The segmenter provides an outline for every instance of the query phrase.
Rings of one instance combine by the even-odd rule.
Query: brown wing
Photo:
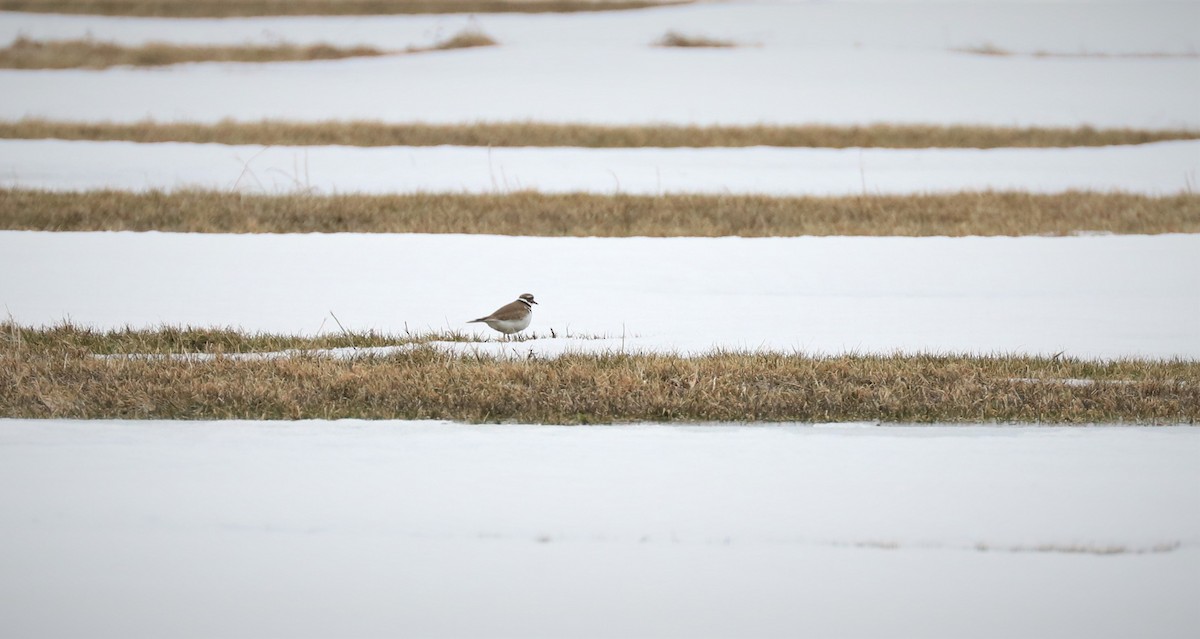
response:
[[[515,301],[498,309],[490,315],[473,321],[498,320],[518,320],[523,317],[528,311],[528,307],[523,303],[519,301]]]

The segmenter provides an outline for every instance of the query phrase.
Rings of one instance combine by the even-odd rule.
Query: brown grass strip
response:
[[[523,122],[454,124],[394,123],[355,121],[294,122],[274,120],[252,122],[222,121],[214,124],[141,122],[129,123],[102,123],[25,119],[0,123],[0,139],[118,140],[140,142],[180,142],[296,146],[333,144],[351,146],[424,146],[447,145],[513,147],[659,148],[760,146],[840,148],[861,147],[892,148],[1026,148],[1123,145],[1175,140],[1200,139],[1200,131],[1074,128],[1015,128],[968,126],[898,125],[837,126],[815,125],[774,126],[768,125],[742,126],[637,125],[617,126]]]
[[[153,355],[180,354],[238,354],[323,349],[387,347],[421,343],[435,338],[439,341],[469,342],[479,340],[474,334],[461,332],[443,332],[434,336],[404,335],[386,335],[375,332],[344,332],[305,337],[263,333],[250,333],[230,328],[161,327],[154,329],[124,329],[100,331],[67,323],[48,328],[28,328],[4,321],[0,326],[0,343],[7,339],[10,346],[31,349],[38,352],[60,350],[98,355],[134,354]],[[518,339],[523,341],[530,336],[522,334]]]
[[[987,192],[913,196],[775,197],[748,195],[668,195],[660,196],[517,193],[489,195],[427,193],[403,195],[258,195],[203,191],[133,193],[120,191],[57,192],[0,188],[0,229],[58,231],[153,231],[223,233],[453,233],[537,236],[660,237],[685,236],[708,237],[732,236],[755,237],[820,235],[874,236],[1065,235],[1086,232],[1125,234],[1200,233],[1200,195],[1151,196],[1111,193],[1034,194],[1015,192]]]
[[[131,47],[108,42],[89,40],[36,41],[21,37],[0,51],[0,68],[21,69],[67,69],[72,68],[103,69],[121,65],[151,67],[193,62],[270,62],[326,60],[386,55],[386,51],[364,46],[341,48],[323,44],[301,46],[284,43],[267,46],[199,46],[152,43]]]
[[[304,354],[267,361],[218,357],[200,361],[165,358],[97,358],[84,343],[105,342],[103,333],[76,339],[77,328],[32,329],[0,324],[0,413],[1,417],[164,419],[436,418],[475,422],[590,423],[653,421],[790,421],[813,422],[877,420],[887,422],[1195,423],[1200,417],[1200,363],[1179,361],[1087,361],[1062,358],[863,355],[820,357],[795,354],[726,352],[693,357],[667,355],[577,354],[551,359],[502,359],[485,356],[458,356],[424,346],[386,356],[343,360]],[[1055,382],[1064,379],[1095,380],[1088,384]],[[273,339],[303,343],[302,337]]]
[[[129,16],[192,18],[248,17],[255,16],[444,14],[457,13],[564,13],[637,9],[687,3],[693,0],[0,0],[0,10],[29,12]]]
[[[78,40],[36,41],[21,37],[7,47],[0,49],[0,68],[29,69],[67,69],[71,68],[102,69],[120,65],[150,67],[193,62],[247,62],[258,63],[330,60],[357,57],[375,57],[396,53],[417,53],[497,45],[496,41],[478,29],[468,28],[446,39],[427,46],[411,46],[399,52],[390,52],[367,46],[343,48],[325,44],[302,46],[284,43],[261,46],[242,45],[232,46],[195,46],[153,42],[137,46],[130,46],[87,39]]]

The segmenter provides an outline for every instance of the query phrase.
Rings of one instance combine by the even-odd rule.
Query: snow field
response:
[[[1182,637],[1200,621],[1189,597],[1199,574],[1200,431],[1190,428],[1094,428],[795,426],[596,427],[468,426],[431,422],[88,422],[0,421],[0,555],[4,634],[292,636],[613,636],[883,636],[1145,635]]]
[[[1200,629],[1200,432],[1193,428],[668,426],[574,427],[393,422],[91,422],[0,420],[0,636],[553,636],[1191,637]],[[5,232],[0,232],[0,299],[7,317],[24,325],[70,321],[100,328],[181,324],[309,334],[346,328],[392,332],[473,328],[463,323],[527,291],[538,295],[533,330],[608,336],[452,346],[494,352],[616,349],[699,352],[718,347],[826,353],[904,351],[1200,358],[1200,235],[1027,238],[555,238],[387,235],[211,235]],[[707,124],[899,123],[1200,128],[1200,3],[737,2],[614,14],[170,21],[0,13],[0,43],[30,37],[195,43],[292,41],[401,47],[429,44],[473,24],[498,39],[501,47],[370,60],[260,65],[205,64],[101,71],[0,71],[0,118],[160,121],[371,119],[440,122],[508,121]],[[969,189],[1193,191],[1200,171],[1200,146],[1193,142],[1097,149],[997,150],[660,149],[272,148],[213,145],[0,141],[0,184],[58,190],[184,188],[335,192],[581,190],[600,192],[913,193]],[[669,29],[751,45],[725,51],[681,51],[647,46]],[[1036,51],[1176,56],[1035,58]],[[990,44],[1020,55],[984,57],[951,50]]]
[[[376,119],[388,121],[452,122],[530,120],[558,122],[743,124],[794,123],[864,124],[876,122],[1165,128],[1200,127],[1200,39],[1193,27],[1200,18],[1200,4],[1192,2],[1081,3],[757,3],[733,2],[629,12],[548,16],[529,15],[421,16],[239,20],[163,20],[0,14],[0,42],[24,35],[49,38],[92,37],[133,43],[164,39],[183,43],[300,42],[365,43],[392,49],[426,45],[474,25],[501,41],[501,47],[336,62],[254,65],[197,64],[164,69],[114,69],[106,71],[0,71],[0,117],[12,119],[30,116],[71,120],[158,121]],[[734,40],[749,45],[729,50],[680,50],[648,46],[670,29]],[[958,53],[951,49],[990,45],[1020,53],[1169,54],[1177,57],[1141,58],[986,56]]]
[[[610,340],[534,340],[518,346],[552,354],[567,349],[617,348],[701,352],[715,347],[829,353],[857,352],[1058,353],[1081,357],[1200,357],[1200,235],[985,238],[804,237],[792,238],[543,238],[466,235],[350,234],[260,235],[0,232],[0,289],[8,316],[21,324],[50,324],[66,320],[101,328],[162,325],[233,326],[244,330],[302,334],[339,330],[330,313],[350,330],[383,332],[473,330],[490,337],[491,331],[464,323],[530,291],[539,299],[531,329],[541,335],[600,335]]]
[[[136,191],[192,188],[274,193],[511,192],[521,190],[648,194],[692,192],[785,195],[910,194],[989,190],[1060,192],[1072,190],[1122,191],[1155,195],[1187,192],[1200,182],[1200,140],[1109,147],[1024,149],[831,149],[789,148],[625,149],[437,147],[275,147],[212,144],[104,142],[45,140],[0,140],[0,179],[6,186],[58,190],[120,189]]]
[[[454,14],[432,15],[275,17],[224,19],[163,19],[0,12],[0,45],[22,36],[35,39],[94,39],[134,45],[163,40],[184,44],[225,44],[289,42],[299,44],[329,43],[344,46],[363,44],[395,49],[427,45],[464,29],[479,28],[508,46],[607,47],[621,50],[642,48],[670,30],[692,35],[707,35],[763,48],[865,49],[945,51],[990,43],[1016,53],[1046,52],[1114,54],[1161,53],[1183,55],[1194,53],[1200,39],[1191,27],[1200,16],[1200,7],[1195,1],[1143,0],[975,2],[886,0],[814,3],[808,0],[749,0],[620,12],[557,14]]]

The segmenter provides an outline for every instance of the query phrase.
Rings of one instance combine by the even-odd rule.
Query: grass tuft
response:
[[[486,34],[478,29],[471,28],[458,31],[455,35],[448,38],[427,49],[417,49],[420,50],[436,50],[467,49],[475,47],[489,47],[496,46],[497,42],[492,40],[492,36]]]
[[[1015,55],[1012,51],[1003,48],[990,42],[986,42],[979,45],[975,45],[951,49],[955,52],[987,56],[1004,57]]]
[[[762,237],[818,235],[874,236],[1065,235],[1080,233],[1148,234],[1200,232],[1200,195],[1149,196],[1114,193],[1073,192],[1058,194],[988,192],[935,195],[847,197],[775,197],[752,195],[620,195],[516,193],[488,194],[421,193],[402,195],[260,195],[209,191],[145,192],[104,191],[60,192],[0,188],[0,229],[58,231],[151,231],[227,233],[452,233],[537,236],[658,237]]]
[[[704,36],[693,36],[685,35],[675,31],[669,31],[653,43],[655,46],[664,47],[695,48],[732,48],[738,45],[734,42],[726,40],[722,40]]]
[[[886,422],[1195,423],[1200,417],[1200,363],[1187,361],[1098,361],[1010,356],[896,355],[814,356],[765,352],[716,352],[699,356],[618,353],[568,354],[555,358],[506,358],[477,353],[458,355],[419,343],[427,337],[366,335],[309,338],[242,334],[232,330],[191,328],[100,332],[68,325],[39,329],[0,323],[0,417],[177,419],[432,418],[478,422],[597,423],[652,421],[882,421]],[[351,339],[380,343],[415,343],[414,348],[348,360],[314,355],[310,350]],[[100,354],[153,348],[219,354],[209,358],[95,357]],[[299,350],[291,356],[266,359],[223,357],[220,353],[249,346],[278,349],[283,343]],[[1062,379],[1090,379],[1090,384],[1056,383]]]

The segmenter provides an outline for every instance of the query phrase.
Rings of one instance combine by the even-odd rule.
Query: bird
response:
[[[501,307],[490,315],[473,320],[467,323],[485,322],[490,328],[506,335],[510,335],[521,331],[529,326],[532,316],[532,305],[537,304],[532,294],[526,293],[521,295],[514,301]]]

